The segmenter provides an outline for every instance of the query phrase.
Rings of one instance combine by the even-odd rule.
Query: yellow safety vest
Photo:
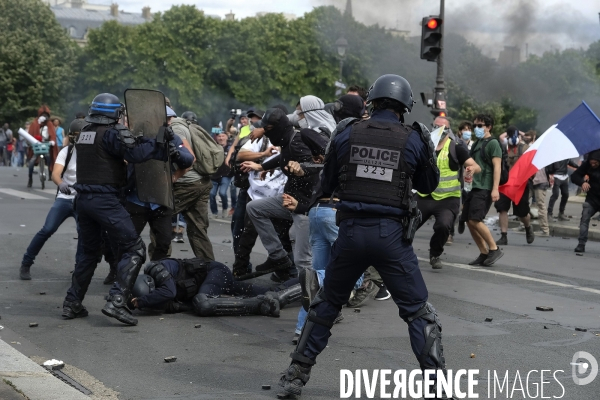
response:
[[[239,137],[239,139],[241,139],[249,135],[250,135],[251,131],[250,132],[250,127],[249,125],[245,125],[247,126],[243,126],[240,130]]]
[[[461,197],[461,187],[459,179],[458,180],[459,175],[458,171],[451,171],[449,164],[449,149],[451,140],[447,140],[444,146],[441,150],[437,158],[437,165],[440,172],[440,179],[439,184],[435,190],[431,194],[434,200],[440,200],[451,197]],[[425,197],[428,195],[419,193],[420,196]]]

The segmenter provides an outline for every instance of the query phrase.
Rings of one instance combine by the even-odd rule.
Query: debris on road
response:
[[[201,328],[201,324],[196,324],[195,323],[194,328]]]
[[[43,295],[47,294],[45,293],[47,292],[41,292],[38,294]]]
[[[54,359],[50,359],[52,360],[48,360],[43,363],[43,366],[50,370],[57,370],[62,369],[65,365],[63,361]]]
[[[544,306],[538,306],[537,305],[536,310],[541,311],[554,311],[552,307]]]
[[[38,323],[33,322],[35,323],[31,323],[30,322],[29,327],[38,327]]]
[[[177,359],[177,357],[171,356],[164,358],[164,361],[167,363],[171,363],[176,361]]]
[[[580,328],[576,327],[575,330],[581,332],[587,332],[587,329],[583,328]]]
[[[470,356],[470,358],[474,358],[477,356],[473,353],[471,353]]]
[[[583,253],[576,253],[576,256],[583,256]]]
[[[544,329],[550,329],[546,326],[544,326]]]
[[[362,311],[358,308],[355,308],[354,311],[355,313],[359,313]]]
[[[262,385],[262,389],[265,390],[269,390],[271,389],[271,385]]]
[[[492,322],[493,320],[493,318],[487,317],[489,318],[485,318],[485,322]]]

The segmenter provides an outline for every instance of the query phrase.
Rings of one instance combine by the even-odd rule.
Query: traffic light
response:
[[[420,58],[429,61],[435,61],[443,49],[441,47],[442,31],[441,27],[443,20],[437,17],[428,16],[430,17],[424,17],[422,21],[421,53]]]

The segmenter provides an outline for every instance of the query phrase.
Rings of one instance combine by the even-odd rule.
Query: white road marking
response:
[[[465,270],[476,271],[498,275],[516,279],[531,281],[545,284],[555,286],[573,289],[596,294],[600,294],[600,290],[586,287],[572,285],[559,282],[546,280],[510,273],[494,270],[493,267],[478,267],[462,264],[443,262],[444,265],[446,265]],[[424,262],[430,262],[427,259],[418,257],[419,261]]]
[[[27,192],[6,188],[0,188],[0,192],[13,196],[20,198],[26,199],[47,200],[51,200],[50,198],[41,196]]]

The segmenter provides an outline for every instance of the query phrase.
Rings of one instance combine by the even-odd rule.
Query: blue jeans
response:
[[[318,203],[315,207],[311,208],[309,212],[310,242],[312,253],[312,267],[317,273],[319,281],[319,285],[322,287],[325,275],[325,269],[330,260],[330,255],[332,247],[338,236],[338,232],[339,228],[336,224],[336,212],[331,206]],[[308,312],[301,307],[298,316],[296,329],[295,333],[300,334]],[[355,288],[361,287],[363,280],[362,275],[355,285]]]
[[[210,193],[210,203],[211,211],[214,215],[218,214],[218,210],[216,198],[217,191],[222,201],[223,210],[228,210],[228,203],[227,190],[229,189],[229,185],[232,179],[228,177],[223,177],[217,181],[213,180],[212,183],[213,187]]]
[[[46,242],[57,230],[60,226],[67,218],[72,217],[77,221],[77,214],[74,209],[73,204],[73,200],[57,198],[48,213],[43,228],[34,236],[23,257],[22,264],[24,266],[32,266],[36,257]],[[78,260],[82,253],[82,247],[80,239],[78,243],[76,255],[76,263]]]

